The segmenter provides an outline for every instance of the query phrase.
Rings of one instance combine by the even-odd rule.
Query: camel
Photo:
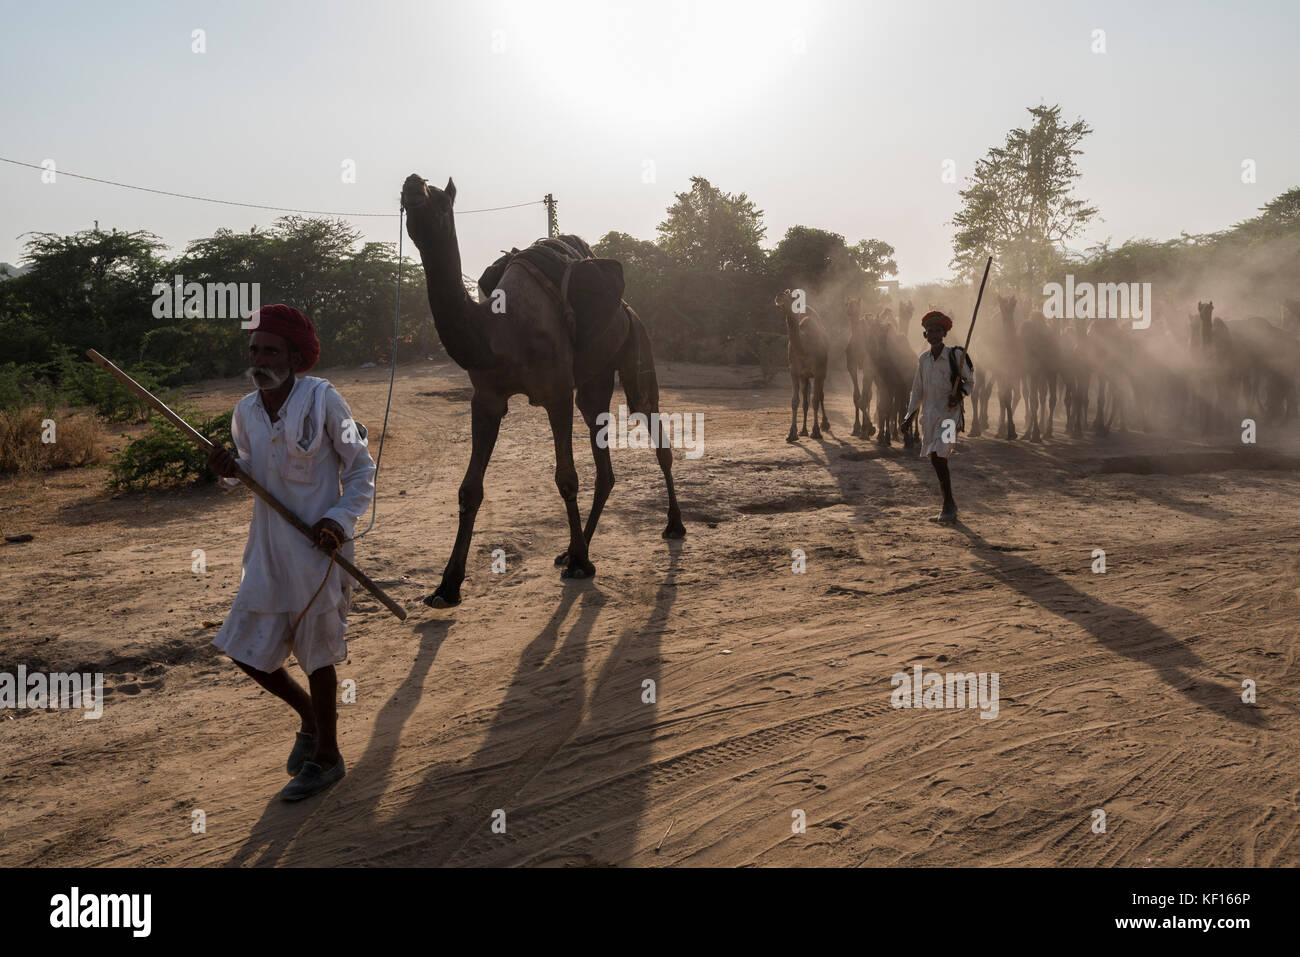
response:
[[[1089,323],[1085,340],[1087,365],[1097,385],[1096,408],[1092,429],[1096,436],[1105,438],[1116,426],[1121,433],[1125,428],[1126,415],[1123,389],[1126,365],[1124,336],[1115,318],[1096,318]],[[1084,417],[1087,418],[1087,397],[1085,393]]]
[[[860,299],[850,298],[844,303],[850,329],[850,337],[846,349],[846,366],[853,384],[854,420],[852,436],[869,437],[875,433],[875,427],[870,421],[869,408],[872,396],[873,377],[871,373],[871,361],[867,346],[874,320],[870,320],[862,312]]]
[[[882,321],[875,324],[868,341],[868,349],[876,385],[878,426],[876,440],[879,445],[889,447],[894,436],[901,435],[906,449],[913,447],[916,428],[902,429],[902,422],[908,406],[917,360],[904,339],[892,324]]]
[[[463,283],[453,211],[456,190],[451,178],[441,191],[414,173],[403,184],[401,198],[407,217],[407,231],[419,251],[426,277],[428,298],[437,333],[449,356],[468,373],[472,386],[471,413],[472,453],[459,493],[459,523],[454,547],[437,590],[423,600],[433,608],[459,605],[475,518],[483,498],[483,479],[511,396],[523,393],[532,405],[546,408],[556,452],[555,481],[566,510],[570,533],[568,549],[557,558],[563,578],[578,579],[595,575],[588,548],[614,479],[607,440],[599,437],[598,415],[608,415],[616,370],[633,413],[649,416],[658,412],[658,386],[649,339],[638,315],[621,299],[624,286],[620,262],[589,257],[571,266],[567,293],[573,309],[574,329],[558,299],[518,259],[505,269],[489,302],[473,303]],[[572,451],[572,424],[575,402],[589,428],[597,472],[592,504],[584,532],[577,503],[579,482]],[[664,539],[680,539],[686,534],[671,475],[672,449],[662,440],[655,451],[667,486],[668,510]]]
[[[1235,416],[1238,396],[1242,393],[1244,364],[1239,353],[1239,345],[1223,320],[1214,316],[1214,302],[1197,302],[1197,315],[1188,317],[1192,324],[1191,340],[1197,357],[1201,394],[1198,405],[1197,423],[1203,432],[1213,431],[1228,416]]]
[[[1028,440],[1037,443],[1053,436],[1053,421],[1057,400],[1057,381],[1060,374],[1061,350],[1059,335],[1042,316],[1031,316],[1020,325],[1019,336],[1024,358],[1024,376],[1023,385],[1029,423]]]
[[[1236,366],[1233,379],[1240,382],[1245,414],[1260,417],[1267,421],[1288,421],[1296,412],[1297,395],[1296,384],[1296,371],[1300,366],[1300,337],[1278,326],[1261,316],[1253,316],[1239,320],[1223,320],[1223,324],[1234,347],[1233,356]]]
[[[998,296],[1002,323],[992,323],[987,330],[982,332],[983,344],[979,350],[984,374],[977,376],[972,401],[972,420],[971,437],[977,437],[989,428],[988,405],[991,397],[996,390],[999,402],[999,422],[997,433],[1013,440],[1018,438],[1014,423],[1015,409],[1019,402],[1023,383],[1023,369],[1022,350],[1014,317],[1016,297]]]
[[[1088,359],[1085,320],[1070,320],[1068,326],[1061,336],[1059,346],[1063,376],[1064,398],[1066,413],[1066,435],[1075,438],[1082,438],[1087,417],[1088,400],[1091,378],[1091,367]]]
[[[905,301],[900,301],[897,322],[899,331],[906,341],[908,337],[909,333],[909,324],[914,313],[914,304],[909,300]]]
[[[824,385],[829,361],[829,341],[824,324],[816,312],[808,306],[798,315],[794,310],[797,298],[789,288],[775,296],[774,304],[782,309],[787,327],[789,364],[793,391],[791,427],[786,442],[796,443],[800,435],[809,435],[807,422],[810,398],[813,412],[812,439],[821,439],[821,429],[831,427],[824,408]],[[801,390],[803,399],[803,429],[797,433],[799,399]],[[819,410],[821,417],[820,428],[818,418]]]

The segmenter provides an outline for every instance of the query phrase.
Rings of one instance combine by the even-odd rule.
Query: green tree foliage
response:
[[[789,228],[769,257],[768,272],[784,287],[815,290],[833,286],[837,292],[861,298],[867,294],[881,278],[897,273],[894,247],[876,239],[865,239],[850,248],[842,235],[813,227],[797,225]]]
[[[1152,282],[1159,312],[1175,323],[1181,322],[1187,307],[1199,299],[1216,299],[1218,306],[1237,314],[1246,310],[1274,317],[1283,300],[1300,298],[1296,277],[1300,275],[1300,187],[1294,187],[1265,204],[1258,215],[1215,233],[1193,235],[1185,233],[1173,240],[1133,239],[1113,248],[1108,240],[1088,250],[1085,256],[1069,265],[1077,279],[1098,282]]]
[[[850,247],[841,235],[813,227],[794,226],[769,254],[759,244],[766,231],[761,213],[745,195],[724,193],[702,177],[692,177],[690,190],[677,194],[655,241],[642,240],[621,232],[609,232],[592,247],[598,256],[617,259],[624,265],[625,296],[649,326],[658,356],[704,362],[757,364],[769,371],[784,362],[786,330],[771,300],[781,288],[798,286],[810,289],[812,305],[831,319],[838,316],[840,296],[865,294],[881,277],[897,273],[893,247],[879,240],[865,239]]]
[[[178,258],[165,259],[161,240],[152,233],[87,230],[67,236],[34,233],[25,252],[33,268],[19,277],[0,281],[0,341],[5,341],[5,359],[15,367],[5,373],[4,395],[15,393],[45,402],[60,393],[69,401],[94,404],[109,418],[131,418],[130,409],[113,407],[117,388],[83,356],[91,346],[157,385],[236,375],[246,366],[247,334],[237,317],[206,314],[206,305],[187,315],[159,307],[155,286],[171,290],[178,275],[188,283],[259,284],[260,303],[287,302],[310,315],[322,339],[323,365],[385,359],[393,354],[394,282],[398,263],[391,243],[360,243],[360,233],[342,221],[289,216],[276,221],[270,229],[223,230],[190,243]],[[422,267],[415,257],[407,257],[404,266],[400,348],[421,357],[440,348],[425,299]]]
[[[0,282],[0,334],[5,342],[7,358],[19,363],[46,363],[57,359],[61,343],[81,352],[90,345],[107,354],[135,356],[142,336],[155,324],[151,311],[153,285],[166,275],[167,267],[161,253],[165,247],[159,237],[146,231],[124,232],[93,229],[66,236],[44,233],[33,234],[25,249],[32,268],[22,276]]]
[[[762,214],[744,194],[728,194],[713,186],[704,177],[692,177],[690,190],[677,194],[665,220],[658,225],[659,244],[672,261],[683,267],[720,272],[732,270],[760,272],[766,259],[760,244],[766,231],[762,223]]]
[[[977,162],[974,176],[960,194],[963,204],[954,218],[953,265],[966,276],[978,276],[987,255],[992,255],[1002,277],[1010,286],[1027,291],[1039,289],[1045,276],[1054,271],[1064,258],[1066,241],[1077,236],[1098,211],[1071,193],[1080,174],[1076,161],[1079,144],[1091,129],[1083,119],[1063,125],[1060,106],[1040,106],[1027,109],[1034,120],[1028,128],[1011,129],[1003,146],[989,149],[987,156]]]

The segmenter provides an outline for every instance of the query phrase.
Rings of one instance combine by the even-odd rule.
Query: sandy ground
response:
[[[0,481],[3,532],[34,532],[34,542],[0,547],[0,669],[103,670],[109,693],[99,722],[67,710],[0,712],[0,862],[6,865],[1121,865],[1293,865],[1297,863],[1297,616],[1300,606],[1300,480],[1295,470],[1204,455],[1208,447],[1141,434],[1033,445],[984,438],[965,442],[953,465],[964,526],[937,527],[938,494],[927,462],[850,437],[849,381],[841,372],[828,387],[833,435],[787,446],[788,387],[755,387],[752,370],[661,365],[665,409],[705,414],[705,455],[675,465],[689,537],[664,543],[664,489],[650,451],[614,451],[618,480],[594,543],[595,581],[564,584],[551,562],[567,540],[544,413],[514,400],[490,468],[461,607],[437,613],[419,602],[437,583],[455,534],[456,490],[468,456],[467,379],[455,366],[424,363],[400,371],[381,474],[378,526],[358,544],[358,564],[412,611],[402,624],[362,592],[352,606],[350,658],[339,677],[356,681],[357,702],[340,707],[347,777],[327,793],[294,806],[275,801],[296,720],[213,650],[201,621],[223,617],[235,592],[251,501],[242,488],[110,497],[100,469]],[[929,671],[998,673],[1000,711],[893,709],[890,676],[919,664]],[[389,378],[379,368],[326,372],[377,436]],[[1103,471],[1124,454],[1216,470],[1174,475]],[[202,409],[228,409],[246,389],[233,380],[191,390]],[[1293,456],[1300,444],[1297,429],[1261,435],[1261,445]],[[594,470],[580,455],[585,516]],[[206,550],[208,574],[191,573],[191,551]],[[507,572],[491,573],[491,552],[505,550]],[[1256,682],[1258,703],[1241,702],[1243,680]],[[807,554],[806,574],[792,573],[792,549]],[[1092,573],[1095,548],[1106,550],[1107,573]],[[192,833],[193,811],[205,812],[206,833]]]

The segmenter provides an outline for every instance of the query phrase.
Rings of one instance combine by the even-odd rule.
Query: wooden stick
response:
[[[963,351],[963,355],[968,352],[969,346],[978,312],[989,273],[993,257],[989,256],[987,261],[977,298]],[[962,379],[959,368],[959,374],[952,388],[951,399],[955,400],[958,396]]]
[[[119,380],[132,392],[147,402],[188,438],[206,451],[210,451],[215,445],[130,376],[94,349],[88,349],[86,355]],[[317,538],[307,524],[244,471],[237,466],[239,480],[314,544]],[[407,616],[406,610],[392,599],[367,576],[339,553],[334,556],[337,564],[377,599],[400,620],[404,621]]]

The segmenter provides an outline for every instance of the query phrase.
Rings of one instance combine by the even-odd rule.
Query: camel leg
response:
[[[472,451],[469,464],[458,492],[459,508],[458,530],[452,554],[444,570],[442,581],[433,594],[426,597],[423,602],[433,608],[451,607],[461,603],[460,589],[463,582],[475,519],[483,498],[483,478],[497,438],[501,419],[506,414],[507,403],[505,398],[476,393],[471,402]]]
[[[861,422],[861,391],[859,387],[858,378],[856,372],[850,364],[848,370],[852,383],[853,391],[854,420],[850,435],[855,436],[860,436],[862,431]]]
[[[876,430],[870,419],[870,407],[872,396],[872,382],[863,371],[862,377],[863,381],[862,406],[862,428],[861,433],[863,437],[870,437]]]
[[[644,371],[640,376],[634,374],[638,363],[646,360],[637,360],[630,363],[626,361],[620,368],[620,376],[631,412],[644,414],[648,417],[659,412],[659,397],[657,384],[651,360],[648,377]],[[667,524],[660,537],[671,540],[684,538],[686,533],[676,495],[672,469],[672,449],[662,434],[655,454],[664,477],[668,500]],[[702,425],[699,434],[692,436],[695,441],[703,441]],[[649,348],[648,339],[643,347],[648,356]]]
[[[594,578],[595,568],[588,559],[587,542],[583,532],[577,501],[579,481],[573,459],[572,444],[573,392],[565,388],[562,399],[547,406],[547,413],[554,439],[556,456],[555,482],[564,503],[570,528],[569,562],[562,572],[562,578]]]
[[[1027,414],[1029,421],[1029,442],[1041,442],[1042,436],[1040,425],[1040,421],[1043,408],[1044,397],[1042,393],[1042,385],[1038,382],[1032,382],[1028,388],[1026,398]]]
[[[802,406],[802,427],[799,433],[802,436],[808,436],[808,414],[811,395],[811,378],[804,378],[801,382]],[[816,414],[814,409],[814,424],[815,426]]]
[[[1046,420],[1046,425],[1045,434],[1047,438],[1053,438],[1053,423],[1057,401],[1057,380],[1055,374],[1050,378],[1048,398],[1049,402]]]
[[[812,380],[811,384],[813,397],[812,401],[813,427],[811,435],[812,439],[820,439],[822,435],[821,428],[829,428],[829,422],[826,418],[824,407],[824,380],[819,377]],[[822,420],[819,426],[818,414],[820,409]]]
[[[1104,379],[1099,378],[1098,381],[1096,414],[1093,425],[1094,433],[1098,436],[1106,436],[1109,430],[1105,415],[1106,401],[1109,383]]]
[[[578,389],[576,403],[582,413],[590,433],[591,448],[596,467],[596,475],[592,502],[584,532],[584,538],[590,552],[590,546],[601,513],[615,482],[608,442],[600,443],[598,438],[601,428],[596,418],[603,412],[608,413],[614,385],[612,370],[589,381]],[[555,558],[555,566],[564,566],[568,564],[569,554],[567,550]]]
[[[793,443],[798,441],[798,408],[800,392],[800,381],[793,369],[791,370],[792,392],[791,408],[792,412],[791,425],[787,438],[787,442]]]

